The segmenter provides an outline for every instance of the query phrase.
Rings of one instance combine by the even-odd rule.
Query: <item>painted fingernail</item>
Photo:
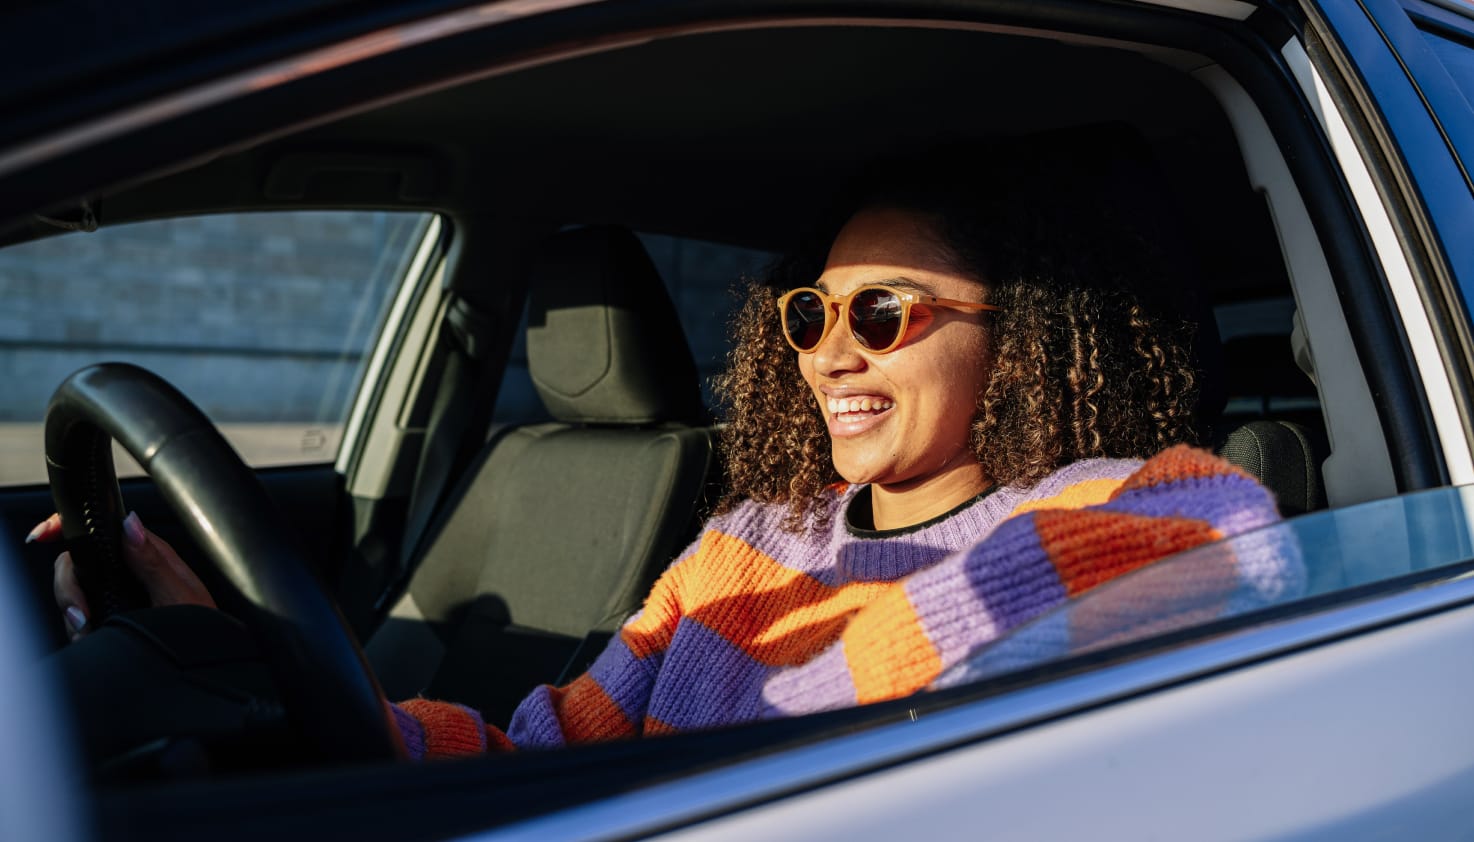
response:
[[[140,519],[135,512],[130,512],[122,523],[125,542],[135,548],[141,548],[146,541],[146,535]]]
[[[76,637],[80,635],[85,631],[87,624],[87,619],[85,613],[78,607],[73,605],[66,608],[64,614],[66,622],[72,636]]]
[[[46,530],[49,523],[49,519],[36,525],[25,538],[25,544],[30,544],[37,540]]]

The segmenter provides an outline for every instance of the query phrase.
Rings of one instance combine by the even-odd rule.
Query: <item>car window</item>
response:
[[[157,372],[202,408],[251,466],[328,462],[334,458],[363,363],[427,216],[413,213],[313,211],[214,215],[144,222],[60,235],[0,250],[0,375],[8,387],[0,393],[0,485],[45,483],[42,432],[47,401],[58,384],[75,370],[102,361],[128,361]],[[139,472],[130,459],[119,458],[119,475]]]
[[[740,302],[740,291],[743,280],[758,277],[775,257],[771,252],[693,239],[637,232],[674,301],[697,365],[703,396],[708,408],[716,409],[713,379],[722,369],[731,346],[727,324]],[[529,423],[549,420],[528,374],[525,312],[498,398],[494,421],[501,424]]]
[[[1474,559],[1474,486],[1438,489],[1310,514],[1188,551],[1105,584],[1083,597],[1069,602],[976,653],[936,680],[937,687],[951,686],[1329,594],[1349,595],[1356,589],[1434,571]]]

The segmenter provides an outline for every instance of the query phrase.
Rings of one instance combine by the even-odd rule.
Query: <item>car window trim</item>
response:
[[[1474,482],[1474,458],[1471,454],[1468,431],[1471,424],[1456,394],[1444,360],[1447,347],[1440,347],[1427,306],[1389,212],[1352,133],[1331,94],[1326,81],[1299,40],[1290,39],[1281,50],[1304,95],[1315,105],[1312,112],[1319,122],[1342,171],[1388,285],[1423,385],[1424,397],[1436,429],[1450,484],[1460,485]]]
[[[382,399],[384,390],[383,373],[390,358],[402,339],[411,305],[420,296],[425,284],[433,273],[429,271],[438,256],[443,253],[443,234],[446,229],[439,214],[430,214],[415,252],[399,282],[399,288],[375,342],[371,357],[360,378],[356,395],[344,429],[335,462],[335,472],[348,477],[358,463],[365,423]]]

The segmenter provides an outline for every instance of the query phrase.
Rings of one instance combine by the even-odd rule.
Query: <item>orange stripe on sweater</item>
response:
[[[868,607],[854,616],[842,636],[846,659],[856,692],[856,701],[861,704],[899,697],[920,690],[939,674],[942,666],[940,656],[925,633],[913,606],[902,588],[897,586],[884,593]]]
[[[559,720],[565,740],[570,744],[599,741],[634,735],[636,729],[617,704],[589,674],[585,673],[564,687],[549,689],[554,710]]]
[[[1253,480],[1247,473],[1240,468],[1206,451],[1185,445],[1176,445],[1147,460],[1141,468],[1132,474],[1122,486],[1118,493],[1184,480],[1217,476],[1237,475]]]
[[[772,666],[794,665],[807,661],[814,653],[838,638],[852,614],[895,585],[891,583],[850,583],[836,589],[802,573],[786,568],[742,540],[718,533],[710,533],[704,540],[704,552],[693,559],[700,566],[685,569],[683,605],[687,615],[711,629],[761,663]]]
[[[517,747],[506,734],[496,727],[488,725],[486,726],[487,742],[487,748],[488,752],[508,752],[515,751]]]
[[[1220,539],[1221,533],[1200,520],[1158,518],[1107,512],[1046,510],[1034,513],[1034,524],[1042,544],[1071,598],[1101,583],[1171,554]]]
[[[1012,509],[1010,516],[1048,508],[1075,509],[1107,502],[1122,485],[1125,480],[1109,478],[1100,478],[1081,481],[1068,486],[1059,493],[1046,498],[1027,501]]]
[[[482,750],[482,739],[485,729],[467,711],[453,704],[422,699],[413,699],[400,703],[400,707],[417,719],[425,729],[426,759],[480,754]]]
[[[699,558],[704,546],[695,554],[673,564],[654,584],[639,615],[627,623],[620,631],[621,639],[637,658],[646,658],[665,651],[669,646],[682,614],[680,597],[687,568],[693,558]]]

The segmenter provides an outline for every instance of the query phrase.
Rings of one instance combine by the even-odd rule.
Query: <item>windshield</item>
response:
[[[1438,489],[1307,515],[1177,555],[1111,582],[1040,617],[978,651],[939,677],[933,686],[948,687],[1317,596],[1326,595],[1470,560],[1474,555],[1474,532],[1471,528],[1474,487]]]

